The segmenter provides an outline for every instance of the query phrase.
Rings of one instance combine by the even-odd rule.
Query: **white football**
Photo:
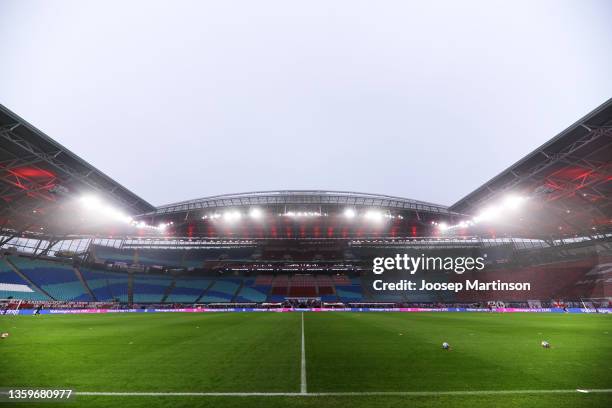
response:
[[[8,337],[9,335],[9,333],[5,332],[4,332],[0,334],[0,338],[2,338],[3,339]]]
[[[449,349],[450,347],[450,346],[447,342],[443,342],[442,347],[444,349]]]

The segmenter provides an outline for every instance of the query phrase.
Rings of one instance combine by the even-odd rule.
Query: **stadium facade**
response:
[[[525,302],[609,302],[612,298],[612,206],[612,99],[601,106],[450,207],[412,199],[365,193],[326,191],[266,191],[208,197],[154,207],[4,107],[0,107],[0,246],[4,254],[0,262],[0,300],[95,302],[134,304],[167,304],[248,305],[314,301],[330,305],[475,303],[484,301]],[[418,256],[424,252],[440,257],[485,256],[487,269],[458,276],[439,270],[427,276],[432,282],[449,283],[467,279],[534,283],[530,293],[505,291],[423,292],[416,294],[373,290],[372,259],[404,252]],[[410,276],[396,270],[392,278],[400,280]]]

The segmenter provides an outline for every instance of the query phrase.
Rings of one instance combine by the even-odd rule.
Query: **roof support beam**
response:
[[[11,124],[0,127],[0,138],[1,138],[19,147],[34,157],[52,166],[66,176],[64,181],[68,183],[75,182],[79,182],[94,190],[103,194],[110,194],[114,200],[128,208],[135,208],[136,205],[141,204],[138,199],[134,200],[129,200],[122,197],[109,189],[109,186],[103,186],[90,177],[95,172],[93,169],[84,173],[76,170],[58,158],[64,151],[55,151],[52,153],[45,152],[35,145],[29,142],[15,132],[19,126],[23,126],[19,123]]]
[[[530,168],[527,172],[520,174],[514,170],[511,173],[513,176],[512,180],[506,182],[502,185],[498,187],[492,187],[488,184],[483,187],[488,191],[476,199],[468,200],[469,207],[476,208],[493,198],[493,196],[509,191],[526,182],[532,180],[555,163],[561,161],[568,160],[578,151],[588,145],[601,138],[612,138],[612,128],[598,127],[596,128],[590,128],[590,131],[557,153],[546,153],[542,150],[538,151],[545,156],[545,159],[536,165]]]

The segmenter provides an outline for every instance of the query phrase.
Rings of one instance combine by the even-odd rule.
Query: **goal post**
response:
[[[23,299],[0,299],[0,315],[14,315],[18,314],[18,312],[23,302]]]
[[[612,297],[603,297],[599,298],[580,298],[581,303],[583,307],[587,313],[597,313],[599,308],[608,308],[612,301]]]

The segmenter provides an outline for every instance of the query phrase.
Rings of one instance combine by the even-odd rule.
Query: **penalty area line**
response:
[[[485,390],[463,391],[397,391],[347,392],[262,392],[75,392],[74,394],[80,396],[124,396],[128,397],[137,396],[168,397],[319,397],[370,396],[467,396],[490,395],[546,394],[594,393],[612,393],[612,389],[551,389],[549,390]]]

